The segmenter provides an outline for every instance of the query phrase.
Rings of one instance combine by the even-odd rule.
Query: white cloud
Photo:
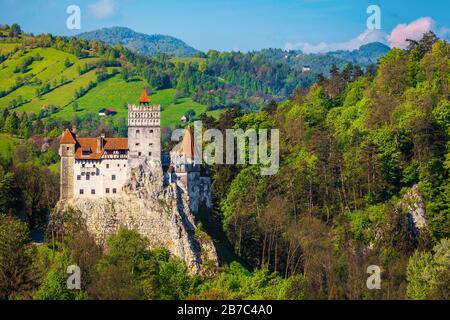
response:
[[[95,3],[96,4],[89,5],[89,9],[90,13],[94,15],[95,17],[100,19],[104,19],[112,17],[115,13],[115,4],[113,0],[100,0]]]
[[[287,50],[299,49],[306,53],[322,53],[339,50],[352,50],[357,49],[361,46],[373,42],[381,42],[389,45],[392,47],[402,48],[403,49],[407,47],[408,43],[405,39],[420,40],[423,34],[431,30],[435,32],[439,37],[446,40],[450,40],[450,29],[445,27],[437,28],[434,20],[429,17],[424,17],[407,24],[400,24],[395,27],[389,35],[380,30],[366,30],[355,38],[345,42],[337,43],[328,43],[322,42],[318,44],[302,43],[304,42],[294,43],[287,43],[284,48]]]
[[[435,24],[434,20],[428,17],[424,17],[416,20],[408,24],[400,24],[395,27],[392,31],[388,39],[389,44],[393,47],[399,48],[403,49],[407,47],[409,43],[405,40],[409,39],[414,40],[419,40],[422,38],[423,34],[431,30],[435,30]]]
[[[299,49],[306,53],[322,53],[331,51],[342,50],[352,50],[357,49],[361,46],[370,43],[375,42],[379,42],[386,43],[387,35],[380,30],[367,30],[362,33],[355,38],[345,42],[337,43],[328,43],[322,42],[316,45],[307,43],[287,43],[284,48],[287,50]]]

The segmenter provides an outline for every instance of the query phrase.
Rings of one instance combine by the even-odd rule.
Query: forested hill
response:
[[[136,52],[151,56],[155,56],[159,53],[165,53],[177,57],[191,57],[198,51],[182,41],[171,36],[155,34],[151,35],[136,32],[128,28],[122,27],[112,27],[110,28],[104,28],[97,30],[80,34],[78,37],[89,40],[97,40],[102,41],[110,45],[114,45],[118,43],[127,48]]]
[[[370,65],[377,64],[379,58],[383,56],[389,52],[390,48],[386,45],[379,42],[374,42],[362,46],[358,49],[350,51],[341,50],[327,53],[327,55],[345,60],[346,61],[354,63],[364,67],[368,67]]]
[[[449,299],[450,255],[450,45],[428,32],[421,41],[411,43],[407,50],[393,49],[381,59],[375,74],[356,75],[334,69],[329,78],[323,78],[306,92],[298,91],[287,101],[278,106],[274,105],[256,114],[226,113],[221,121],[210,126],[232,126],[245,129],[275,128],[280,130],[280,169],[275,176],[261,176],[259,166],[214,166],[213,186],[224,228],[236,251],[255,268],[268,268],[289,277],[304,276],[308,298],[323,299]],[[379,266],[382,271],[381,290],[366,290],[366,270],[369,265]]]
[[[291,51],[286,51],[278,49],[272,49],[262,50],[261,53],[268,58],[272,60],[285,60],[293,69],[303,69],[303,67],[309,67],[314,74],[325,74],[327,77],[332,66],[335,65],[342,69],[346,64],[351,63],[359,66],[364,69],[366,69],[377,64],[379,58],[385,55],[390,49],[389,47],[379,42],[376,42],[361,46],[359,49],[348,51],[343,50],[317,54],[306,54],[300,51],[295,50]]]
[[[96,38],[95,33],[77,38],[69,38],[47,34],[34,36],[21,32],[20,27],[14,32],[6,25],[0,29],[0,76],[3,80],[0,84],[0,105],[17,111],[39,113],[43,110],[58,111],[68,120],[76,116],[84,117],[88,112],[94,112],[105,106],[105,101],[95,99],[93,94],[111,97],[109,107],[121,109],[113,118],[117,118],[125,115],[121,106],[143,87],[147,87],[154,93],[161,93],[161,98],[156,101],[164,106],[174,106],[181,103],[179,110],[169,116],[171,126],[182,124],[178,121],[191,108],[198,114],[207,111],[217,114],[223,109],[235,107],[245,111],[257,111],[272,100],[283,101],[297,89],[305,89],[317,80],[317,74],[328,75],[334,65],[340,70],[347,68],[359,73],[384,52],[380,45],[365,47],[355,51],[330,54],[303,54],[295,51],[289,52],[279,49],[270,49],[246,53],[210,51],[206,53],[197,52],[194,57],[174,58],[160,51],[155,57],[137,53],[118,43],[111,45],[90,38]],[[117,33],[123,35],[124,43],[133,37],[133,31],[119,27]],[[106,34],[115,30],[110,28],[99,33]],[[106,42],[115,42],[114,33]],[[361,62],[362,67],[358,66],[355,62]],[[188,108],[189,102],[194,107]]]

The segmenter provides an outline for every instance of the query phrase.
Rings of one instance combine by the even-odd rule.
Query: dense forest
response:
[[[236,115],[229,114],[228,124],[237,128],[280,128],[281,169],[276,176],[261,176],[256,166],[235,167],[219,166],[214,170],[217,211],[227,235],[239,255],[254,268],[267,268],[286,277],[302,275],[308,283],[307,298],[355,299],[370,298],[396,299],[449,298],[450,249],[448,239],[450,228],[449,130],[450,126],[449,79],[450,45],[443,41],[438,41],[433,33],[427,33],[420,42],[412,42],[407,50],[393,49],[381,59],[376,74],[333,69],[329,78],[322,78],[306,92],[299,90],[286,102],[277,107],[271,106],[256,114]],[[411,223],[407,207],[411,190],[417,188],[424,201],[427,226],[419,231]],[[383,290],[369,293],[365,287],[365,265],[379,265],[383,271]]]
[[[105,249],[98,247],[83,222],[72,212],[66,212],[61,229],[47,225],[48,217],[58,198],[58,174],[47,169],[48,164],[57,163],[59,127],[45,128],[40,118],[4,109],[0,115],[0,131],[22,137],[14,151],[0,159],[0,298],[5,299],[450,299],[450,104],[449,100],[450,45],[429,32],[419,42],[412,41],[407,50],[393,49],[379,61],[378,67],[365,70],[353,64],[331,68],[328,76],[318,76],[316,82],[307,89],[298,84],[302,77],[297,77],[275,62],[273,67],[255,53],[249,54],[209,52],[198,64],[173,63],[164,54],[154,58],[141,56],[119,46],[112,47],[96,42],[44,35],[24,38],[28,45],[51,46],[82,56],[96,50],[107,58],[104,63],[121,63],[131,74],[139,72],[154,87],[176,86],[181,94],[194,94],[201,100],[203,90],[232,92],[231,87],[220,83],[211,75],[220,75],[227,82],[246,87],[241,98],[249,101],[248,90],[274,97],[291,83],[292,93],[287,101],[266,103],[259,112],[246,112],[252,108],[228,108],[216,119],[203,114],[201,118],[206,128],[256,128],[276,128],[280,130],[280,169],[275,176],[261,176],[258,165],[218,165],[210,167],[213,181],[214,210],[200,214],[198,233],[214,239],[223,264],[205,277],[188,275],[184,264],[165,250],[147,250],[147,240],[131,230],[123,229],[108,240]],[[66,286],[66,267],[75,263],[80,266],[83,276],[81,290],[68,290]],[[379,265],[382,271],[382,290],[367,290],[367,265]],[[424,207],[427,222],[419,228],[411,218],[411,207]],[[37,245],[32,241],[34,230],[47,226],[43,242]],[[92,119],[84,119],[84,128],[94,131],[105,125]],[[20,32],[15,26],[8,37],[17,36]],[[219,61],[229,64],[225,69]],[[243,70],[254,69],[249,75]]]

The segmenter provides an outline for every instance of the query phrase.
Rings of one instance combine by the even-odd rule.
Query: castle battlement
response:
[[[138,112],[141,111],[160,112],[161,110],[160,105],[143,105],[129,104],[128,107],[128,111],[130,112],[134,112],[134,111]]]
[[[151,126],[160,126],[160,105],[133,105],[128,106],[128,127]]]

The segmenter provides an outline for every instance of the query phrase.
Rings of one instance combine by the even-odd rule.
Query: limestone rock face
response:
[[[211,186],[210,177],[199,177],[189,181],[189,206],[192,212],[198,212],[200,204],[204,204],[206,207],[210,208],[212,207]]]
[[[421,231],[427,227],[426,213],[425,208],[425,204],[422,195],[421,196],[417,183],[406,193],[402,200],[401,205],[407,209],[408,213],[408,223],[410,231],[416,237]]]
[[[164,183],[163,174],[160,161],[146,159],[144,163],[129,173],[129,178],[123,189],[123,195],[115,198],[61,200],[57,206],[57,212],[63,212],[70,208],[80,212],[86,223],[88,229],[95,237],[100,244],[104,244],[106,239],[111,235],[117,232],[120,227],[124,226],[138,232],[149,239],[150,248],[165,248],[185,262],[190,273],[208,273],[204,266],[218,266],[217,254],[213,244],[209,237],[197,237],[194,215],[189,206],[189,197],[176,183]]]

